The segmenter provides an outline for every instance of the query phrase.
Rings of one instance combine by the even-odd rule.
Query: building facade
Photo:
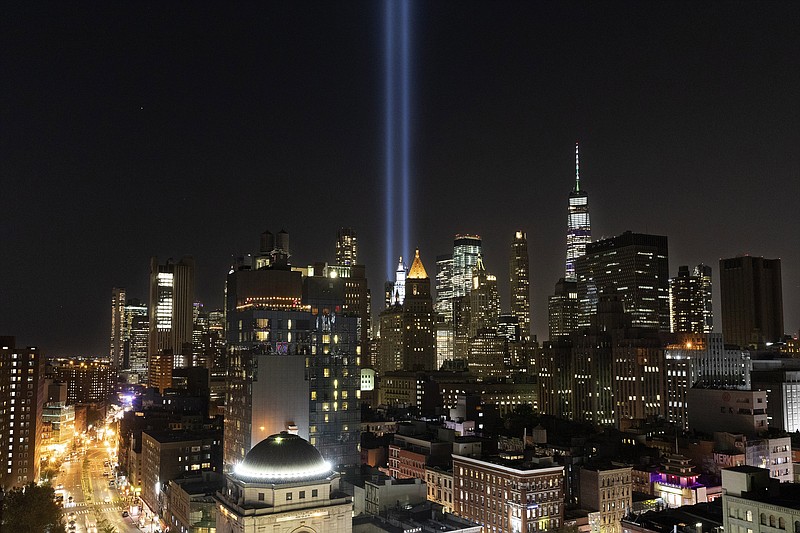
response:
[[[668,253],[667,237],[634,233],[628,231],[618,236],[591,243],[586,246],[586,255],[577,260],[577,288],[580,310],[579,326],[588,326],[592,315],[596,312],[599,296],[616,296],[624,303],[624,311],[632,316],[632,326],[670,331]]]
[[[577,142],[575,148],[575,186],[569,196],[568,220],[567,229],[567,246],[565,276],[566,280],[573,281],[577,279],[576,261],[585,254],[587,245],[591,240],[591,227],[587,192],[580,187],[579,147]]]
[[[762,257],[742,256],[734,258],[720,260],[720,290],[722,313],[722,332],[727,342],[744,347],[764,348],[768,343],[780,342],[784,335],[781,271],[781,259],[766,259]]]
[[[46,398],[44,375],[44,358],[36,347],[16,348],[14,337],[0,337],[0,449],[3,455],[2,468],[0,478],[0,487],[6,490],[33,482],[38,482],[40,465],[41,427],[43,408]]]
[[[503,533],[530,533],[557,529],[563,524],[564,508],[564,468],[560,466],[542,466],[525,463],[517,459],[507,460],[499,459],[491,461],[453,455],[454,497],[454,514],[479,523],[488,531]]]
[[[706,292],[710,287],[710,274],[707,278],[695,275],[694,271],[690,271],[688,266],[680,266],[676,277],[671,278],[669,286],[670,318],[670,331],[674,333],[711,333],[713,326],[713,315],[710,315],[707,306],[711,298]]]
[[[518,317],[523,336],[527,339],[530,335],[531,327],[530,298],[530,281],[529,254],[526,232],[517,230],[512,241],[509,265],[509,284],[511,308],[511,314]]]
[[[164,264],[159,264],[158,259],[153,256],[150,267],[149,339],[148,355],[151,360],[160,354],[171,353],[173,367],[183,367],[189,364],[188,358],[191,351],[192,334],[193,330],[194,276],[195,263],[191,257],[185,257],[176,262],[170,259]],[[155,368],[149,368],[148,384],[162,391],[171,386],[171,374],[165,366],[159,365],[160,372],[154,372]]]
[[[217,512],[216,533],[236,533],[262,531],[269,531],[273,533],[350,533],[352,529],[353,499],[339,489],[339,477],[324,460],[318,451],[306,441],[295,435],[285,433],[269,436],[253,448],[233,473],[227,475],[225,487],[215,495]]]

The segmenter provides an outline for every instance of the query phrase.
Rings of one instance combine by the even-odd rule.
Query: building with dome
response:
[[[282,533],[352,533],[352,519],[353,505],[352,498],[339,490],[339,476],[323,458],[317,449],[304,439],[296,435],[283,432],[268,437],[250,450],[243,461],[235,467],[233,472],[227,475],[225,487],[215,495],[217,515],[216,528],[217,533],[255,533],[259,532]]]

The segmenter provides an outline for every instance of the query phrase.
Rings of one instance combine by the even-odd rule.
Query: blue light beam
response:
[[[385,216],[386,220],[386,279],[392,279],[394,258],[394,151],[393,141],[394,135],[394,27],[393,0],[386,0],[385,11],[385,75],[386,91],[385,112],[386,174],[385,178],[386,194]]]
[[[402,177],[402,250],[406,257],[411,257],[409,238],[411,233],[410,192],[410,87],[409,17],[410,5],[410,0],[401,0],[401,61],[402,83],[401,117],[402,117],[401,148],[402,165],[401,169]]]

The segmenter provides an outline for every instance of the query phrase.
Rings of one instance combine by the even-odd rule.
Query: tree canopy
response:
[[[49,485],[38,486],[33,482],[21,488],[16,488],[6,493],[2,503],[2,530],[17,533],[66,533],[60,508],[54,501],[55,494],[54,489]]]

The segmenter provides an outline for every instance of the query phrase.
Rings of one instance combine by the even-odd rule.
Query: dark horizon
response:
[[[108,355],[111,287],[127,287],[130,296],[147,302],[149,258],[192,256],[197,260],[197,300],[221,308],[224,280],[233,256],[257,250],[261,231],[289,231],[294,264],[333,259],[337,228],[352,225],[359,235],[359,262],[366,263],[375,315],[381,308],[385,255],[383,2],[224,5],[197,2],[189,6],[134,2],[109,5],[11,4],[3,21],[1,183],[6,194],[0,220],[0,335],[15,335],[18,345],[35,345],[48,355]],[[706,263],[714,269],[716,314],[719,310],[719,259],[745,254],[781,259],[786,334],[800,330],[800,223],[795,204],[800,195],[800,72],[796,67],[800,5],[793,3],[504,3],[411,3],[411,245],[419,246],[426,270],[434,276],[436,255],[450,253],[455,232],[482,235],[487,270],[498,276],[502,308],[508,309],[508,259],[514,230],[528,232],[533,333],[547,339],[547,298],[564,269],[568,196],[574,181],[574,142],[581,143],[581,186],[588,191],[594,241],[630,230],[669,237],[670,277],[683,265]]]

